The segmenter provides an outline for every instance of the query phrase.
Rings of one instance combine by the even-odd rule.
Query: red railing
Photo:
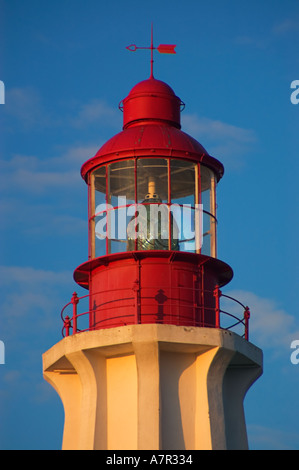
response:
[[[96,323],[91,324],[91,319],[97,313],[100,317],[101,310],[104,306],[106,312],[115,309],[117,300],[113,299],[103,303],[92,309],[89,308],[81,313],[78,313],[78,304],[85,299],[89,302],[90,298],[90,294],[80,297],[74,292],[70,301],[63,308],[61,312],[61,316],[63,323],[62,333],[63,337],[86,331],[122,325],[139,323],[138,318],[140,311],[140,302],[133,287],[130,291],[130,295],[124,299],[132,303],[125,305],[126,314],[121,315],[109,316],[109,326],[104,324],[107,319],[102,320],[103,326],[101,326],[101,320],[97,320]],[[201,293],[211,295],[215,298],[215,307],[199,306],[194,306],[194,311],[199,308],[206,311],[209,310],[215,312],[215,321],[212,325],[199,320],[195,314],[192,319],[181,316],[162,315],[161,320],[154,323],[186,324],[188,326],[202,326],[220,328],[226,330],[233,330],[249,341],[249,327],[250,309],[238,300],[230,296],[223,294],[217,285],[212,293],[207,291]],[[242,312],[236,314],[222,309],[219,302],[221,298],[226,299],[241,308]],[[124,301],[123,289],[116,289],[113,291],[122,291],[118,298]],[[72,309],[71,316],[65,314],[68,308]],[[158,293],[155,298],[158,303],[158,309],[162,304],[157,300],[160,294]],[[173,299],[177,308],[178,305],[178,299]],[[129,307],[133,313],[127,314]],[[168,308],[172,306],[171,302],[168,302]],[[185,303],[181,300],[183,309]],[[94,296],[102,293],[98,292]],[[153,297],[148,297],[151,301]],[[80,322],[80,328],[77,326]],[[190,290],[195,291],[191,287]],[[163,292],[162,288],[159,292]],[[152,319],[149,323],[153,323]]]

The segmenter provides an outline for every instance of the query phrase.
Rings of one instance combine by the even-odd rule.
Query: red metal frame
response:
[[[216,320],[215,324],[206,324],[201,320],[197,318],[196,311],[199,307],[203,311],[204,306],[198,306],[195,302],[193,307],[194,311],[193,321],[178,316],[165,319],[163,313],[163,306],[167,299],[163,294],[163,288],[156,294],[157,310],[157,316],[159,316],[159,309],[163,319],[153,322],[156,323],[164,323],[176,325],[182,325],[196,327],[214,327],[218,329],[233,330],[239,325],[243,325],[244,332],[242,336],[249,342],[249,322],[250,314],[249,307],[245,306],[238,300],[222,293],[217,285],[213,291],[208,291],[204,292],[215,297],[215,312]],[[94,322],[90,321],[88,328],[78,329],[78,321],[82,320],[82,317],[90,317],[96,313],[93,309],[78,313],[77,306],[81,300],[90,297],[90,294],[80,297],[74,293],[70,302],[64,306],[61,312],[61,316],[63,323],[62,335],[67,336],[78,333],[98,329],[99,325],[95,328],[94,326],[89,326]],[[131,313],[129,322],[127,314],[114,317],[114,323],[109,322],[108,327],[104,321],[100,327],[101,329],[109,327],[131,324],[139,324],[141,313],[140,290],[140,286],[137,280],[131,290],[126,289],[126,295],[130,295],[131,302],[130,307]],[[222,310],[220,306],[220,297],[225,297],[238,304],[243,308],[243,316],[237,316],[229,312]],[[235,321],[228,327],[221,327],[221,314],[228,316]],[[114,295],[116,301],[125,295],[123,288],[115,289]],[[66,309],[71,305],[73,306],[72,317],[68,315],[64,316]],[[198,291],[192,288],[194,299]],[[146,321],[142,323],[153,323],[152,321]],[[111,311],[115,307],[111,305]],[[122,318],[126,320],[122,324]],[[72,328],[72,333],[69,332]],[[95,293],[100,294],[101,292]]]
[[[110,315],[118,317],[121,325],[135,317],[139,323],[152,323],[159,322],[166,323],[173,320],[174,311],[180,319],[175,324],[201,325],[218,326],[215,317],[215,296],[213,292],[215,285],[224,286],[230,281],[233,275],[231,268],[220,260],[207,256],[193,253],[165,250],[155,250],[141,251],[123,252],[99,257],[84,263],[75,270],[74,277],[78,284],[90,290],[89,298],[90,304],[87,310],[92,311],[97,306],[102,305],[101,310],[97,309],[91,329],[116,326]],[[156,313],[157,301],[161,300],[163,292],[169,301],[165,303],[164,315],[163,319],[157,317]],[[132,298],[139,307],[138,312],[132,313]]]
[[[167,159],[167,180],[168,186],[167,190],[168,196],[168,203],[167,201],[168,209],[171,203],[171,177],[170,164],[171,160],[169,159]],[[168,249],[171,250],[172,242],[171,223],[170,211],[169,210],[168,219],[168,237],[169,235],[168,242]]]
[[[140,139],[140,137],[135,127],[134,129],[134,134],[128,138],[128,144],[125,141],[123,145],[127,146],[132,145],[132,149],[120,149],[116,152],[111,149],[117,144],[118,139],[114,138],[107,142],[107,149],[102,147],[95,156],[84,163],[81,169],[81,176],[86,181],[88,173],[89,173],[105,163],[112,163],[118,161],[141,157],[154,158],[172,158],[183,159],[186,161],[192,161],[196,163],[200,163],[214,171],[218,181],[222,178],[224,171],[223,165],[216,159],[208,154],[203,147],[199,146],[197,152],[192,142],[180,151],[173,148],[166,148],[161,146],[162,142],[155,150],[155,154],[152,153],[152,146],[148,145],[145,148],[135,149],[133,140]],[[176,145],[184,146],[180,142],[181,138]],[[119,141],[125,140],[122,136]],[[124,133],[133,129],[128,129],[127,131],[123,131]],[[170,127],[171,131],[173,134],[173,128]],[[176,129],[177,132],[183,132]],[[140,126],[135,126],[142,128],[141,124]],[[185,134],[188,138],[192,138]]]
[[[134,161],[134,181],[135,189],[134,187],[135,207],[135,217],[138,201],[137,187],[138,171],[137,167],[139,159],[158,159],[162,158],[158,155],[153,156],[147,155],[148,156],[130,158],[129,160]],[[202,203],[201,182],[201,175],[202,169],[200,163],[193,161],[193,162],[197,167],[197,180],[195,177],[195,192],[194,197],[196,200],[196,192],[198,192],[198,201],[194,200],[196,204]],[[106,210],[101,212],[107,214],[111,211],[116,211],[119,209],[131,206],[131,204],[116,206],[112,209],[108,207],[108,167],[109,163],[106,163],[95,169],[94,171],[101,167],[105,167],[106,177],[105,175],[106,185],[106,192],[105,196],[106,204]],[[168,199],[166,204],[169,208],[172,204],[171,177],[171,162],[173,157],[161,157],[167,161],[167,169]],[[171,221],[170,210],[169,213],[168,221],[169,235],[169,248],[170,250],[172,245],[171,230]],[[207,214],[209,217],[214,219],[215,223],[215,231],[217,226],[217,217],[209,211],[203,208],[203,213]],[[94,222],[96,216],[100,215],[100,213],[96,213],[89,216],[89,227],[93,221]],[[110,254],[108,237],[106,240],[106,244],[105,255]],[[89,229],[89,246],[92,235],[91,229]],[[95,189],[89,184],[88,188],[89,192]],[[187,161],[184,158],[176,158],[175,160]],[[152,202],[151,203],[143,202],[144,205],[156,204]],[[135,250],[137,250],[137,237],[135,240]],[[91,200],[91,196],[89,193],[88,199]],[[190,209],[196,209],[193,205]],[[182,207],[182,203],[177,205]],[[215,235],[215,244],[216,242],[216,233]],[[95,253],[92,257],[96,257]],[[137,229],[137,222],[136,224],[136,231]]]

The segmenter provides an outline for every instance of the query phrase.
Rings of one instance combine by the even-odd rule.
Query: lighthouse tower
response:
[[[200,143],[181,130],[180,115],[184,105],[168,84],[154,78],[152,72],[150,78],[136,84],[120,105],[123,116],[123,130],[105,143],[94,156],[83,164],[81,174],[88,187],[88,210],[89,256],[87,261],[75,269],[74,280],[88,291],[81,299],[75,293],[62,312],[64,338],[43,355],[44,378],[55,388],[63,403],[65,415],[62,449],[149,450],[206,449],[248,449],[243,403],[246,392],[262,372],[262,353],[248,338],[249,309],[238,301],[240,316],[222,310],[220,303],[225,296],[221,289],[232,280],[233,272],[229,265],[217,258],[217,236],[216,187],[223,175],[223,165],[208,153]]]

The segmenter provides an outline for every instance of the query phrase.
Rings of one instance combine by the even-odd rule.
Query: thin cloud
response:
[[[223,162],[231,167],[237,168],[243,165],[244,161],[244,155],[249,152],[257,141],[256,133],[252,130],[239,127],[221,121],[203,117],[199,117],[195,114],[185,114],[182,116],[183,130],[184,130],[197,138],[209,152],[212,155],[223,157],[227,160]]]
[[[2,232],[17,229],[19,234],[30,236],[38,236],[42,235],[53,236],[57,233],[61,235],[72,235],[79,236],[86,231],[87,188],[80,174],[80,165],[96,153],[98,146],[91,145],[79,146],[60,149],[60,154],[44,160],[35,156],[21,155],[14,155],[11,159],[0,161],[0,189],[1,195],[0,214],[4,222],[1,227]]]
[[[37,269],[31,266],[10,266],[0,265],[0,272],[1,283],[0,288],[1,339],[5,344],[5,364],[2,390],[0,396],[2,403],[9,408],[12,396],[18,399],[19,394],[22,394],[23,399],[35,402],[41,398],[39,393],[43,393],[43,401],[50,397],[43,388],[42,383],[41,358],[42,353],[62,338],[61,334],[62,324],[60,313],[62,306],[69,301],[74,288],[72,277],[72,272]]]
[[[278,22],[267,30],[264,31],[260,34],[248,34],[240,35],[235,38],[235,44],[242,46],[250,46],[254,47],[258,49],[267,49],[275,44],[276,40],[288,34],[295,33],[299,31],[299,19],[293,18],[287,18]]]
[[[184,126],[188,131],[196,134],[200,134],[207,138],[218,139],[227,139],[234,140],[240,142],[248,143],[255,142],[256,138],[254,131],[242,128],[229,124],[223,122],[218,120],[213,120],[205,117],[199,118],[196,114],[188,115],[185,114],[183,118]]]
[[[51,157],[46,159],[41,159],[36,156],[20,155],[14,155],[8,160],[4,160],[0,161],[0,190],[9,192],[19,190],[31,193],[44,193],[52,189],[71,187],[82,182],[80,174],[80,167],[85,161],[94,156],[99,147],[98,145],[89,145],[74,146],[64,149],[61,155]]]
[[[31,222],[22,228],[22,233],[31,236],[49,236],[50,233],[53,236],[58,233],[60,237],[64,236],[79,237],[86,233],[87,227],[87,223],[85,219],[67,214],[64,212],[60,214],[57,214],[51,210],[46,210],[33,207],[28,207],[27,214],[27,220]],[[30,214],[31,210],[35,213],[35,217]]]
[[[280,35],[283,34],[287,34],[287,33],[299,31],[299,20],[297,19],[292,18],[288,18],[275,25],[273,28],[273,32]]]
[[[80,237],[87,232],[87,224],[85,216],[86,210],[78,211],[76,208],[80,198],[80,193],[77,192],[67,198],[65,196],[58,206],[54,203],[43,204],[36,201],[28,201],[24,204],[21,197],[18,198],[2,200],[0,207],[0,217],[6,222],[1,225],[1,231],[9,233],[17,231],[20,236],[25,236],[28,241],[33,235],[36,239],[44,236],[48,239],[49,237],[53,239],[58,233],[59,238],[63,236]],[[86,197],[86,205],[87,203],[87,195]],[[13,218],[10,214],[14,214]]]
[[[11,177],[10,182],[5,182],[4,177],[2,183],[2,188],[8,188],[12,183],[14,187],[19,189],[17,190],[24,190],[35,193],[40,193],[58,187],[63,188],[71,186],[79,182],[79,176],[76,171],[54,172],[28,171],[28,170],[19,168],[15,172]]]
[[[226,292],[224,293],[239,300],[245,305],[249,306],[251,313],[251,317],[249,323],[249,339],[263,349],[272,349],[285,351],[285,348],[289,349],[292,340],[299,337],[299,326],[296,322],[295,317],[291,315],[278,305],[274,300],[257,296],[254,292],[240,290]],[[240,313],[240,309],[235,306],[224,298],[222,300],[223,309],[226,310],[226,308],[233,313]]]
[[[6,89],[6,96],[5,113],[9,116],[20,122],[25,129],[31,128],[38,124],[40,125],[45,116],[42,109],[43,107],[41,97],[38,91],[32,87],[16,87]],[[8,126],[10,130],[12,130],[12,126]]]
[[[100,141],[95,144],[88,144],[84,145],[80,144],[71,146],[63,149],[62,155],[56,158],[56,163],[63,166],[75,165],[75,167],[78,171],[80,165],[82,165],[85,161],[94,156],[97,151],[101,145]],[[54,164],[55,159],[51,160]]]
[[[0,270],[1,286],[13,285],[18,284],[26,289],[28,288],[28,284],[34,285],[39,284],[39,285],[44,283],[53,285],[58,284],[65,284],[69,282],[69,278],[70,274],[68,271],[60,272],[45,270],[37,269],[32,267],[12,266],[5,266],[1,265]]]
[[[270,34],[267,34],[259,36],[253,35],[245,35],[237,36],[235,39],[235,43],[243,47],[244,46],[253,47],[257,49],[264,50],[268,48],[271,44],[273,39]]]
[[[28,266],[4,266],[0,266],[1,290],[0,300],[1,322],[1,331],[3,342],[14,340],[21,335],[22,342],[27,343],[27,338],[23,336],[25,332],[31,333],[32,324],[36,331],[41,331],[46,334],[47,329],[54,331],[59,329],[60,324],[59,319],[60,306],[67,302],[60,295],[66,288],[71,290],[72,278],[72,273],[66,271],[58,272],[47,270],[38,269]],[[22,345],[20,342],[19,346],[21,349]]]
[[[5,132],[11,132],[15,131],[15,123],[18,123],[20,129],[26,130],[46,128],[56,128],[63,127],[64,129],[68,128],[83,129],[94,125],[107,127],[112,129],[121,128],[122,114],[115,106],[111,106],[105,101],[101,99],[92,99],[86,103],[80,103],[80,102],[64,104],[64,112],[59,111],[58,115],[53,114],[53,110],[49,111],[39,90],[32,87],[15,87],[13,88],[7,88],[5,94],[6,101],[4,111],[7,118],[10,118],[5,123]]]
[[[74,127],[79,128],[83,128],[95,124],[97,125],[102,124],[108,125],[110,127],[119,129],[121,126],[121,113],[112,107],[102,100],[97,99],[93,99],[88,103],[84,104],[79,110],[78,114],[73,118],[69,119],[69,124]]]

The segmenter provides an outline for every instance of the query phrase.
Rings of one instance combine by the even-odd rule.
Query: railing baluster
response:
[[[135,307],[135,323],[138,324],[140,323],[140,288],[139,281],[140,280],[136,279],[133,284],[133,285],[132,289],[134,293]]]
[[[250,314],[250,310],[248,306],[246,306],[244,311],[245,329],[245,338],[248,342],[249,340],[249,324]]]
[[[218,285],[216,285],[214,290],[213,293],[213,294],[215,298],[215,315],[216,313],[215,320],[215,326],[216,328],[220,328],[220,300],[221,292]]]
[[[69,331],[71,324],[70,317],[67,315],[64,320],[65,336],[68,337],[69,335]]]
[[[79,299],[76,292],[74,292],[72,297],[71,302],[73,306],[73,334],[76,334],[77,332],[77,305],[79,301]]]

